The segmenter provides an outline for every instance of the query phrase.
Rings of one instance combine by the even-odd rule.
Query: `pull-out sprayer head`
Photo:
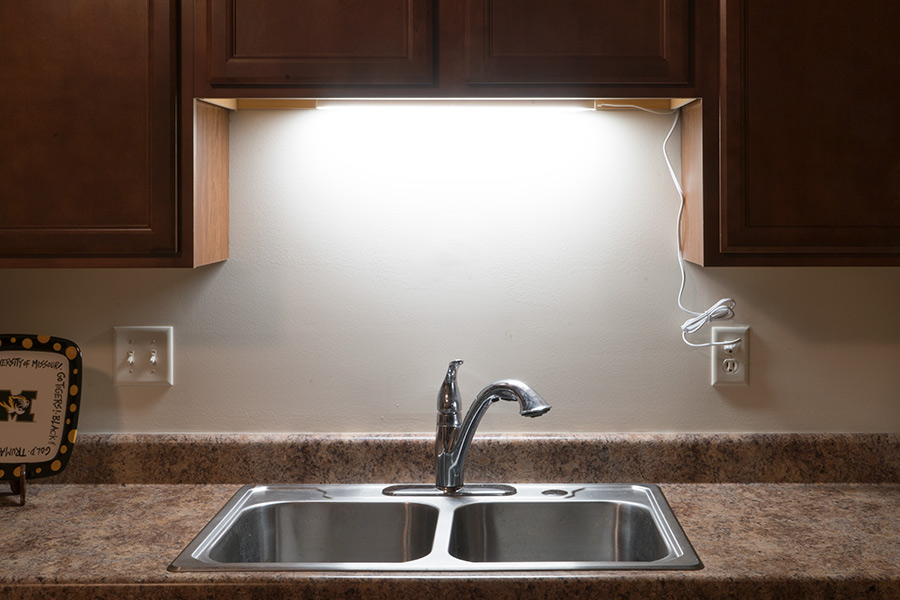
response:
[[[479,398],[490,396],[498,400],[518,401],[520,415],[533,418],[543,415],[551,409],[551,405],[547,402],[528,385],[518,380],[501,380],[488,385],[478,396]]]

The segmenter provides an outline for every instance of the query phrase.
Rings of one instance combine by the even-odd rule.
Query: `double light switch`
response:
[[[173,330],[172,326],[140,326],[138,327],[114,327],[115,335],[115,353],[114,380],[116,385],[174,385]]]

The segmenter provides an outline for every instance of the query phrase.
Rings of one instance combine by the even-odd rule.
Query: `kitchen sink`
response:
[[[605,569],[698,569],[701,563],[657,485],[569,484],[520,484],[509,487],[515,492],[502,496],[444,494],[405,496],[395,486],[367,485],[283,485],[242,487],[169,567],[170,571],[354,570],[373,571],[467,571]]]
[[[449,553],[462,560],[478,562],[639,562],[646,563],[667,558],[669,549],[653,518],[652,512],[643,506],[622,502],[601,501],[569,503],[509,503],[487,502],[470,505],[457,509],[451,530]]]
[[[436,507],[414,503],[328,502],[302,502],[288,501],[254,506],[242,511],[238,517],[209,548],[209,559],[221,563],[294,563],[403,562],[421,558],[431,552],[438,512]]]

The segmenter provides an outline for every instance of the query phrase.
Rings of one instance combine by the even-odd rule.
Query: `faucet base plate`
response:
[[[500,484],[474,484],[466,485],[453,491],[445,491],[433,485],[423,484],[405,484],[388,486],[381,492],[385,495],[390,496],[506,496],[516,494],[516,490],[513,486]]]

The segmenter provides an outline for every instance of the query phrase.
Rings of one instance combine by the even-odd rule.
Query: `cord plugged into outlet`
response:
[[[676,115],[662,145],[662,153],[672,181],[679,197],[680,203],[676,221],[676,249],[681,278],[677,299],[677,303],[680,309],[691,316],[681,325],[683,343],[693,347],[712,347],[712,385],[722,385],[743,386],[749,385],[749,326],[712,326],[712,340],[707,342],[693,342],[687,338],[717,320],[729,320],[734,317],[735,301],[731,298],[723,298],[704,311],[698,312],[685,307],[682,301],[686,280],[685,260],[683,254],[682,228],[685,206],[685,194],[668,154],[668,144],[679,123],[681,108],[665,111],[658,111],[635,105],[628,105],[628,107],[662,115]],[[603,104],[598,104],[597,108],[602,108]]]
[[[711,383],[714,386],[749,386],[749,326],[713,326],[712,331],[712,342]]]
[[[682,228],[685,205],[685,195],[668,154],[667,145],[678,124],[680,115],[680,108],[672,111],[675,115],[672,125],[663,142],[662,149],[664,158],[671,178],[679,196],[680,203],[676,221],[676,247],[681,279],[677,300],[679,308],[692,316],[685,321],[681,327],[684,344],[694,347],[715,346],[740,342],[740,338],[698,343],[693,342],[688,339],[688,335],[695,333],[705,326],[715,320],[728,320],[734,317],[735,300],[728,298],[723,298],[702,313],[686,308],[682,301],[686,280],[686,274],[683,253]]]

